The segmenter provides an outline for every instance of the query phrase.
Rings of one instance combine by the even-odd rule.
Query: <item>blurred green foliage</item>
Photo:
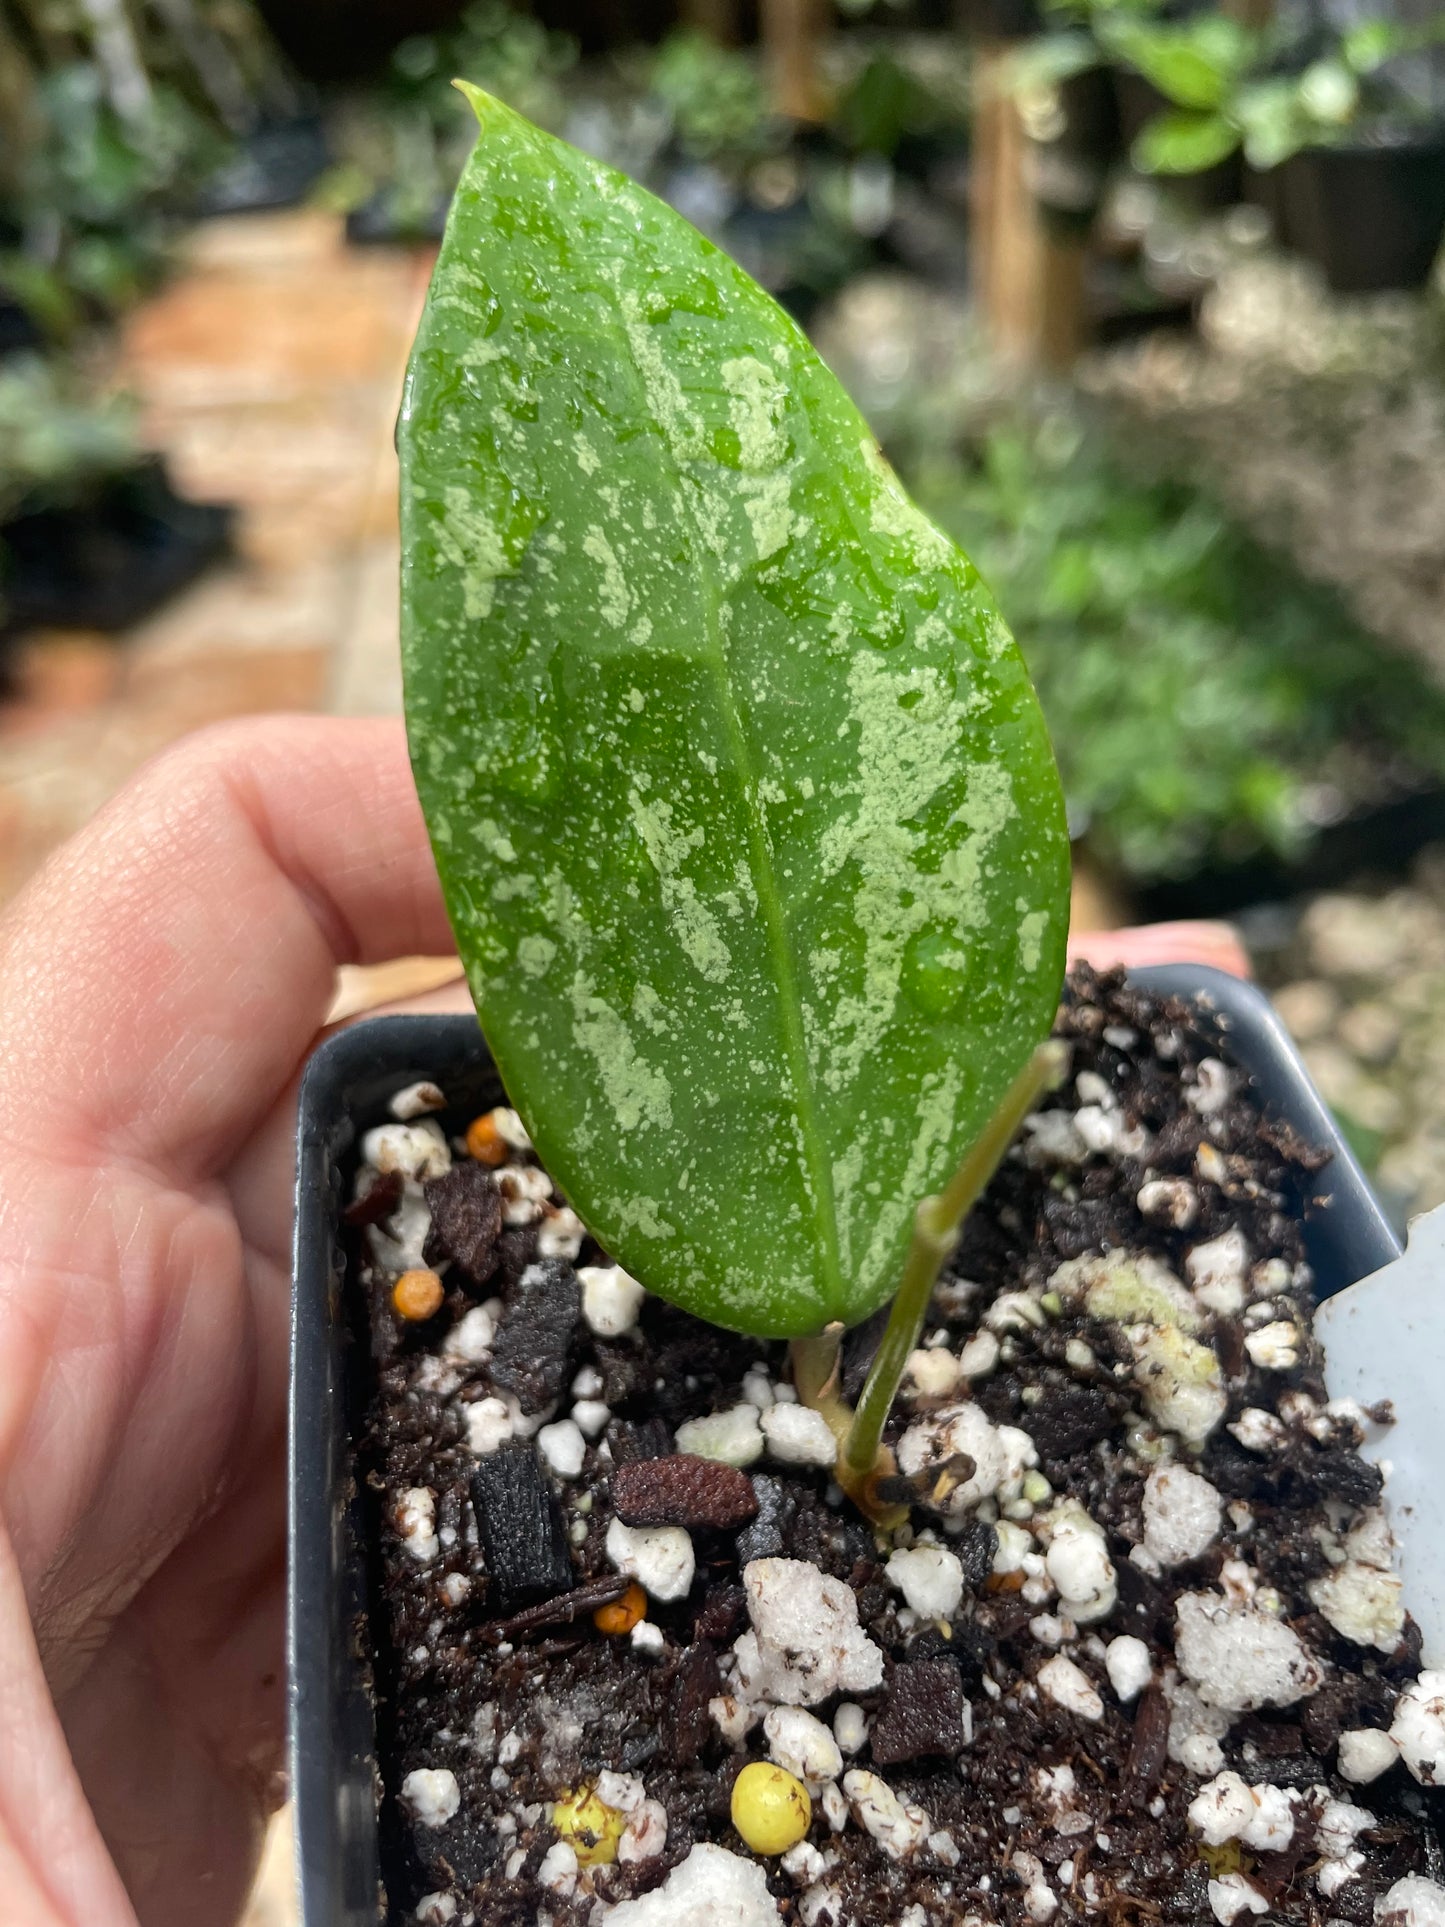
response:
[[[1020,641],[1049,721],[1073,817],[1101,861],[1138,880],[1185,874],[1202,864],[1242,859],[1261,849],[1288,856],[1309,842],[1321,816],[1372,800],[1382,769],[1401,779],[1445,779],[1445,699],[1416,668],[1355,624],[1336,598],[1254,541],[1197,487],[1172,480],[1143,480],[1071,413],[1015,411],[981,428],[962,454],[894,450],[917,497],[972,555]]]
[[[578,59],[576,43],[499,0],[473,0],[453,26],[439,32],[409,36],[397,45],[379,82],[337,120],[336,137],[342,159],[322,187],[322,198],[347,210],[370,201],[377,222],[397,238],[434,235],[475,138],[475,117],[453,84],[458,77],[472,81],[538,123],[556,132],[566,118],[567,98],[563,83]]]
[[[62,358],[29,353],[0,360],[0,523],[20,509],[67,505],[94,480],[125,468],[136,456],[134,410],[123,398],[95,398]]]
[[[1439,110],[1404,87],[1397,61],[1445,40],[1445,12],[1417,23],[1368,14],[1336,29],[1318,9],[1303,16],[1284,9],[1253,26],[1221,6],[1180,15],[1170,0],[1048,0],[1055,30],[1025,45],[1016,62],[1015,81],[1024,90],[1055,83],[1104,61],[1140,76],[1156,90],[1162,106],[1134,140],[1130,158],[1143,173],[1186,175],[1209,169],[1239,150],[1255,169],[1270,169],[1304,148],[1339,142],[1368,125],[1405,126],[1428,119]]]
[[[166,87],[152,89],[143,105],[123,116],[107,96],[100,73],[92,63],[76,60],[38,78],[36,99],[38,135],[19,159],[12,211],[18,242],[0,253],[0,287],[27,308],[47,335],[65,339],[93,319],[111,316],[130,304],[153,282],[163,264],[175,215],[226,151],[225,137],[181,93]]]
[[[293,113],[299,97],[251,0],[172,0],[154,11],[131,0],[108,0],[104,8],[74,0],[17,0],[0,8],[0,292],[21,303],[48,337],[64,339],[124,308],[156,279],[178,224],[195,210],[200,189],[245,135],[270,114]]]
[[[771,123],[766,93],[756,61],[737,50],[723,47],[703,33],[684,29],[668,36],[644,66],[643,83],[667,111],[673,129],[684,152],[694,158],[744,164],[773,150],[778,144],[778,132]]]

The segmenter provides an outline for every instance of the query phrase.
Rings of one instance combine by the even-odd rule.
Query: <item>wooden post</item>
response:
[[[1082,242],[1062,239],[1041,216],[1030,180],[1031,147],[1018,106],[1006,82],[1009,43],[980,43],[974,50],[974,127],[971,196],[971,275],[975,302],[984,319],[995,351],[1006,360],[1063,371],[1074,362],[1084,343],[1084,287],[1086,252]]]
[[[760,0],[760,28],[774,110],[780,117],[799,123],[816,124],[825,117],[826,101],[818,59],[827,22],[826,0]]]

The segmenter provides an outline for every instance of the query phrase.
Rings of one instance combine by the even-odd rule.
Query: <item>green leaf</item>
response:
[[[1367,20],[1348,30],[1341,37],[1340,48],[1344,61],[1356,74],[1370,74],[1409,45],[1408,30],[1400,23],[1381,19]]]
[[[1239,131],[1222,115],[1177,112],[1158,115],[1142,129],[1131,148],[1131,159],[1140,172],[1179,175],[1201,172],[1226,158],[1239,144]]]
[[[776,1336],[862,1319],[895,1288],[916,1201],[949,1177],[1053,1017],[1067,923],[1067,850],[1058,782],[1041,716],[1016,649],[970,564],[907,499],[854,408],[796,326],[725,255],[633,183],[474,93],[482,134],[459,188],[411,362],[402,414],[403,636],[412,758],[455,930],[483,1023],[513,1100],[567,1196],[612,1254],[654,1290],[720,1324]]]
[[[1236,77],[1245,69],[1255,43],[1243,27],[1221,15],[1205,15],[1193,21],[1177,25],[1158,25],[1135,19],[1107,19],[1098,23],[1101,40],[1116,57],[1127,63],[1177,106],[1197,110],[1221,108]]]

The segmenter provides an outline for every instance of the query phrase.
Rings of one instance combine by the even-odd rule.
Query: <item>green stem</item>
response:
[[[910,1355],[916,1347],[938,1275],[957,1244],[964,1219],[990,1181],[1024,1119],[1042,1091],[1061,1077],[1066,1060],[1062,1045],[1047,1041],[1033,1053],[944,1191],[923,1198],[916,1208],[913,1235],[885,1333],[867,1380],[840,1457],[848,1472],[861,1480],[873,1468],[878,1457],[884,1426]]]

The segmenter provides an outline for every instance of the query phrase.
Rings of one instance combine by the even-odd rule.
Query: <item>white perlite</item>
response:
[[[866,1742],[868,1731],[867,1717],[863,1708],[856,1703],[844,1701],[836,1708],[833,1721],[833,1732],[838,1745],[843,1753],[850,1756],[857,1754]]]
[[[438,1555],[439,1543],[435,1530],[436,1512],[436,1498],[429,1488],[417,1487],[404,1491],[396,1510],[396,1525],[411,1557],[419,1563],[428,1563]]]
[[[1445,1927],[1445,1889],[1421,1875],[1410,1875],[1398,1880],[1375,1905],[1375,1927]]]
[[[885,1569],[888,1580],[901,1593],[909,1607],[923,1618],[949,1620],[958,1612],[963,1597],[964,1581],[962,1563],[954,1553],[940,1547],[922,1546],[892,1553]]]
[[[959,1375],[970,1380],[988,1376],[998,1365],[1001,1352],[1000,1341],[992,1331],[978,1330],[966,1341],[958,1356]]]
[[[1062,1655],[1056,1655],[1047,1661],[1037,1675],[1038,1687],[1064,1709],[1086,1720],[1096,1721],[1102,1718],[1104,1711],[1103,1700],[1088,1677],[1076,1663]]]
[[[904,1395],[919,1398],[940,1400],[946,1398],[956,1389],[960,1371],[958,1358],[944,1347],[935,1346],[916,1350],[910,1354],[905,1368]]]
[[[574,1479],[580,1475],[585,1457],[586,1442],[582,1432],[576,1423],[569,1419],[540,1427],[537,1436],[538,1450],[552,1471],[561,1478]]]
[[[418,1121],[387,1124],[376,1127],[363,1137],[361,1151],[363,1161],[383,1174],[398,1173],[404,1178],[417,1182],[446,1175],[451,1169],[451,1153],[445,1134],[432,1118],[423,1118]]]
[[[1186,1230],[1196,1221],[1199,1209],[1198,1192],[1186,1179],[1174,1177],[1147,1179],[1136,1195],[1136,1205],[1141,1215],[1150,1221],[1168,1224],[1174,1229]]]
[[[1189,1337],[1176,1326],[1130,1328],[1128,1334],[1135,1356],[1134,1377],[1149,1416],[1164,1430],[1176,1432],[1187,1446],[1201,1448],[1227,1412],[1228,1401],[1219,1361],[1210,1347]]]
[[[433,1081],[419,1081],[400,1090],[389,1100],[388,1109],[394,1119],[405,1122],[445,1109],[446,1101],[444,1093]]]
[[[1308,1587],[1310,1599],[1337,1632],[1359,1645],[1372,1646],[1386,1654],[1394,1651],[1404,1631],[1404,1615],[1401,1580],[1391,1568],[1397,1544],[1383,1508],[1375,1507],[1360,1514],[1343,1541],[1344,1561]]]
[[[1218,1058],[1206,1057],[1200,1061],[1195,1072],[1195,1082],[1185,1090],[1185,1100],[1200,1116],[1207,1117],[1214,1115],[1226,1105],[1233,1093],[1236,1082],[1235,1074]]]
[[[1352,1642],[1388,1654],[1394,1651],[1404,1631],[1403,1583],[1399,1575],[1351,1559],[1308,1585],[1310,1600],[1338,1634]]]
[[[631,1814],[618,1847],[618,1860],[623,1864],[634,1864],[658,1857],[665,1849],[668,1830],[667,1810],[659,1800],[648,1798],[641,1801]]]
[[[588,1439],[596,1439],[605,1429],[611,1418],[611,1412],[607,1403],[594,1399],[578,1399],[572,1408],[571,1417],[572,1421]]]
[[[1003,1502],[1018,1498],[1025,1472],[1037,1463],[1037,1453],[1029,1434],[1009,1425],[994,1426],[978,1405],[971,1402],[949,1406],[916,1421],[901,1437],[897,1449],[899,1468],[910,1479],[942,1466],[955,1455],[965,1455],[974,1462],[974,1473],[947,1493],[940,1508],[947,1517],[960,1519],[983,1500],[996,1496]]]
[[[1254,1364],[1264,1370],[1286,1371],[1294,1368],[1299,1362],[1300,1331],[1292,1321],[1278,1320],[1267,1324],[1249,1333],[1244,1341],[1246,1351]]]
[[[765,1441],[759,1423],[759,1413],[751,1403],[742,1403],[726,1411],[687,1421],[677,1427],[675,1438],[678,1451],[744,1469],[754,1464],[763,1454]]]
[[[549,1848],[538,1867],[537,1880],[542,1887],[563,1897],[569,1897],[576,1887],[579,1865],[575,1849],[567,1841],[557,1841]]]
[[[455,1776],[449,1769],[419,1768],[408,1773],[402,1783],[401,1796],[420,1825],[434,1829],[444,1826],[456,1815],[461,1803],[459,1786]]]
[[[578,1269],[577,1276],[582,1288],[582,1308],[585,1321],[594,1334],[604,1337],[616,1337],[632,1329],[636,1323],[645,1295],[644,1288],[619,1266],[605,1267],[585,1266]]]
[[[1145,1641],[1133,1635],[1120,1635],[1109,1641],[1105,1654],[1105,1667],[1112,1687],[1121,1702],[1127,1705],[1151,1682],[1153,1671],[1150,1650]]]
[[[781,1918],[778,1905],[769,1893],[762,1865],[711,1843],[698,1843],[658,1888],[640,1898],[606,1906],[596,1918],[611,1927],[774,1927]]]
[[[517,1226],[535,1223],[541,1218],[545,1204],[552,1197],[553,1185],[548,1174],[535,1166],[509,1164],[495,1172],[494,1181],[503,1201],[502,1212],[504,1224]]]
[[[1164,1567],[1182,1564],[1205,1553],[1218,1537],[1222,1523],[1222,1503],[1220,1495],[1210,1482],[1182,1465],[1167,1463],[1156,1466],[1146,1481],[1143,1496],[1144,1546]]]
[[[1445,1785],[1445,1671],[1425,1670],[1401,1692],[1389,1732],[1413,1777],[1424,1786]]]
[[[760,1422],[769,1456],[778,1462],[830,1468],[837,1458],[837,1442],[826,1420],[821,1413],[801,1405],[775,1403],[762,1412]]]
[[[508,1403],[501,1398],[487,1397],[462,1407],[469,1448],[478,1457],[490,1455],[511,1439],[515,1431],[515,1416]]]
[[[581,1220],[570,1208],[546,1206],[538,1233],[537,1254],[540,1259],[561,1258],[570,1262],[575,1260],[579,1253],[586,1234]]]
[[[878,1774],[853,1768],[843,1778],[842,1789],[854,1819],[891,1858],[901,1861],[916,1850],[929,1833],[931,1824],[923,1808],[901,1802],[890,1786]]]
[[[1180,1595],[1176,1605],[1176,1655],[1181,1671],[1195,1685],[1201,1700],[1235,1712],[1293,1704],[1316,1691],[1324,1678],[1322,1667],[1289,1626],[1248,1603],[1233,1603],[1216,1594],[1196,1592]]]
[[[752,1702],[731,1694],[724,1694],[711,1699],[708,1704],[708,1711],[724,1741],[732,1747],[740,1747],[747,1735],[758,1723],[763,1710]]]
[[[1249,1249],[1241,1231],[1234,1229],[1217,1238],[1192,1248],[1185,1258],[1185,1273],[1198,1301],[1208,1309],[1222,1316],[1229,1316],[1241,1310],[1249,1295],[1247,1280],[1250,1262]]]
[[[1217,1774],[1225,1765],[1221,1741],[1230,1731],[1233,1715],[1215,1706],[1207,1705],[1199,1696],[1192,1685],[1173,1668],[1167,1668],[1162,1683],[1170,1711],[1167,1751],[1170,1759],[1203,1778]]]
[[[1212,1912],[1222,1927],[1230,1927],[1241,1913],[1259,1915],[1268,1912],[1268,1901],[1242,1873],[1227,1873],[1208,1882],[1208,1896]]]
[[[694,1547],[687,1531],[679,1527],[629,1527],[615,1517],[609,1525],[604,1548],[616,1572],[636,1580],[653,1599],[666,1602],[684,1597],[691,1586],[695,1570]]]
[[[1246,1450],[1263,1455],[1284,1445],[1286,1437],[1285,1427],[1277,1415],[1258,1407],[1245,1408],[1237,1420],[1226,1428]]]
[[[502,1309],[500,1300],[492,1300],[468,1310],[447,1335],[443,1345],[443,1356],[467,1363],[484,1363],[490,1356],[495,1342],[498,1318]]]
[[[1108,1617],[1117,1602],[1116,1572],[1108,1554],[1102,1529],[1076,1501],[1063,1501],[1042,1522],[1050,1537],[1045,1562],[1048,1577],[1056,1589],[1069,1618],[1080,1626]]]
[[[1260,1853],[1280,1851],[1291,1843],[1294,1830],[1294,1801],[1288,1791],[1271,1784],[1249,1785],[1235,1772],[1223,1772],[1202,1789],[1190,1804],[1187,1817],[1208,1847],[1219,1847],[1233,1839]]]
[[[444,1927],[457,1917],[457,1902],[451,1894],[438,1891],[422,1896],[415,1905],[415,1918],[421,1927]]]
[[[742,1573],[753,1629],[739,1637],[733,1649],[737,1687],[743,1697],[776,1705],[812,1706],[839,1692],[869,1692],[882,1683],[885,1656],[858,1626],[857,1600],[850,1587],[807,1562],[778,1557],[752,1561]]]
[[[764,1733],[768,1743],[770,1759],[806,1784],[815,1795],[824,1782],[838,1778],[843,1769],[843,1756],[834,1734],[816,1717],[799,1707],[786,1706],[771,1708],[764,1720]]]
[[[1378,1729],[1361,1728],[1342,1731],[1338,1746],[1338,1767],[1342,1778],[1353,1784],[1369,1784],[1390,1769],[1400,1757],[1400,1748],[1388,1732]]]

